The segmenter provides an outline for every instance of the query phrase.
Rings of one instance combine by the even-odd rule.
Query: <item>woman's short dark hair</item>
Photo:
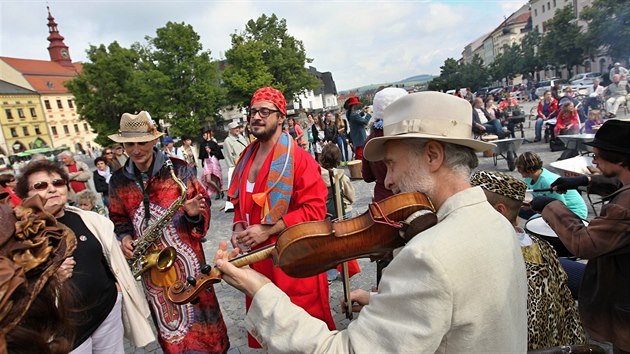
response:
[[[10,174],[0,174],[0,186],[5,187],[10,181],[15,179],[14,175],[9,173]]]
[[[320,154],[319,159],[320,164],[322,168],[327,169],[335,168],[339,166],[341,159],[341,152],[337,145],[333,144],[326,144],[323,148]]]
[[[94,163],[96,166],[98,162],[101,161],[105,163],[106,165],[108,164],[108,160],[104,157],[102,156],[100,156],[94,159]]]
[[[47,161],[32,161],[20,170],[20,175],[17,180],[16,193],[19,197],[23,199],[27,197],[29,189],[28,180],[31,175],[38,172],[45,172],[48,174],[56,173],[63,179],[68,183],[69,179],[67,172],[58,164],[53,162]]]

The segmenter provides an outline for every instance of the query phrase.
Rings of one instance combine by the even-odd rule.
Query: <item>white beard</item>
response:
[[[420,164],[414,164],[401,179],[396,185],[397,191],[393,193],[420,192],[425,193],[428,197],[433,194],[435,187],[435,181],[424,166]]]

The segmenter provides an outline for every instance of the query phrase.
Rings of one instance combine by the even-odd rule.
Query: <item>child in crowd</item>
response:
[[[333,220],[337,219],[335,204],[334,190],[331,186],[331,179],[334,181],[338,177],[340,182],[337,186],[341,187],[341,196],[343,200],[342,211],[344,218],[348,218],[352,216],[352,204],[355,199],[355,190],[348,176],[341,170],[337,169],[341,161],[341,152],[337,145],[330,143],[323,146],[322,151],[319,157],[321,168],[322,177],[328,189],[327,208],[327,216]],[[356,260],[348,262],[350,276],[351,276],[361,271]],[[338,277],[340,269],[331,269],[327,271],[328,282],[329,284]]]
[[[604,123],[601,117],[601,112],[598,110],[592,110],[590,111],[589,112],[588,119],[585,123],[585,133],[590,134],[591,134],[595,133],[598,128]]]
[[[76,202],[78,207],[83,210],[95,212],[103,216],[107,216],[107,210],[102,206],[97,204],[97,194],[90,190],[84,190],[76,194]]]

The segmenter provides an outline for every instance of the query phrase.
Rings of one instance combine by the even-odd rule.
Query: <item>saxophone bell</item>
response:
[[[142,256],[140,261],[141,263],[141,268],[135,271],[133,275],[138,280],[140,280],[142,274],[150,268],[155,267],[158,271],[162,272],[166,271],[172,267],[174,263],[177,256],[177,253],[174,247],[167,247],[160,250],[156,250],[152,251],[147,254]]]

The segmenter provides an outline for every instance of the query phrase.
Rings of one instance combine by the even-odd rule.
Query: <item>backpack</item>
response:
[[[559,151],[566,150],[566,146],[565,145],[559,138],[555,137],[555,138],[550,139],[549,143],[550,145],[550,150],[553,152]]]
[[[335,192],[333,174],[334,169],[329,169],[328,172],[329,173],[330,185],[328,188],[328,195],[326,201],[326,209],[327,207],[326,217],[332,220],[337,219],[337,212],[335,202]],[[345,203],[343,202],[344,198],[343,187],[340,190],[340,196],[342,201],[341,204],[342,209],[341,214],[344,215],[346,214],[345,207]]]

